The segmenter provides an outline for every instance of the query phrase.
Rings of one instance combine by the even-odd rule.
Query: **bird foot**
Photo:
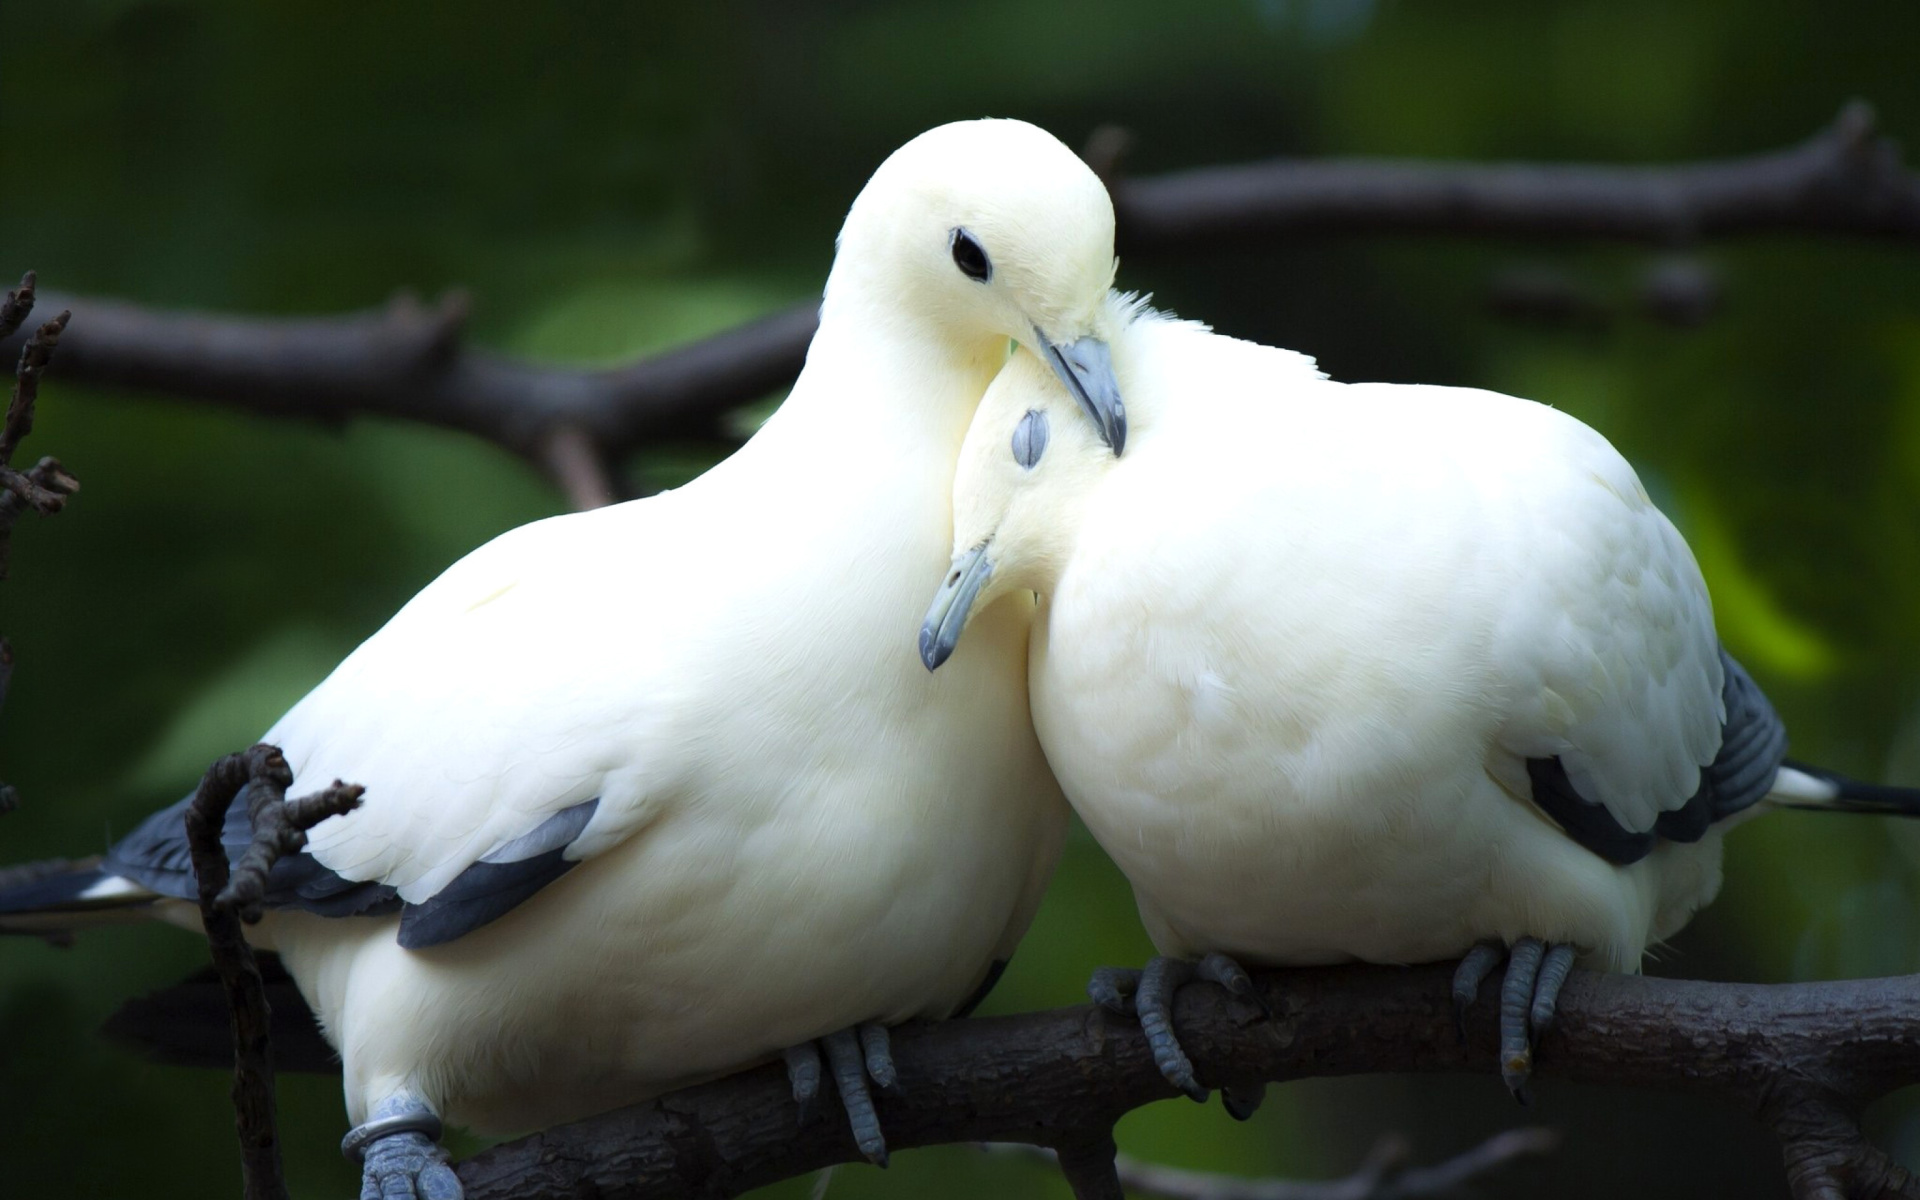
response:
[[[1508,964],[1501,988],[1499,1008],[1499,1063],[1503,1081],[1520,1105],[1530,1105],[1530,1084],[1535,1048],[1555,1020],[1557,999],[1573,965],[1576,951],[1568,944],[1549,944],[1535,938],[1522,937],[1509,949],[1488,942],[1476,946],[1464,957],[1456,971],[1452,987],[1457,1029],[1465,1044],[1467,1014],[1476,999],[1481,984],[1504,957]]]
[[[1157,1067],[1170,1084],[1200,1104],[1206,1101],[1209,1091],[1197,1082],[1192,1064],[1179,1042],[1173,1024],[1173,1000],[1179,988],[1194,980],[1217,983],[1235,997],[1257,1005],[1265,1015],[1271,1015],[1246,971],[1228,955],[1215,953],[1197,961],[1157,956],[1142,970],[1109,967],[1097,969],[1088,985],[1089,998],[1108,1012],[1138,1018]],[[1250,1117],[1264,1097],[1264,1085],[1223,1090],[1223,1100],[1230,1114],[1240,1121]]]
[[[815,1116],[823,1072],[822,1049],[860,1152],[878,1167],[888,1166],[888,1152],[869,1083],[887,1095],[901,1096],[887,1028],[876,1023],[864,1023],[786,1050],[784,1057],[801,1126],[809,1125]]]
[[[342,1141],[342,1153],[362,1166],[361,1200],[462,1200],[464,1192],[438,1141],[442,1131],[440,1119],[426,1102],[404,1092],[379,1103],[372,1119],[352,1129]]]

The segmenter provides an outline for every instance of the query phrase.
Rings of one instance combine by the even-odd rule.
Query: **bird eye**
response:
[[[1025,469],[1030,470],[1036,466],[1046,449],[1049,433],[1049,426],[1047,414],[1040,410],[1029,410],[1017,425],[1012,438],[1012,450],[1016,462]]]
[[[960,270],[971,279],[981,282],[989,282],[992,272],[991,264],[984,249],[976,239],[964,228],[954,228],[950,236],[950,249],[953,260]]]

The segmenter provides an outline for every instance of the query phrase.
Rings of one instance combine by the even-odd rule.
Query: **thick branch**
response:
[[[522,455],[554,474],[578,505],[610,496],[605,465],[652,439],[707,434],[723,413],[792,381],[818,320],[811,303],[615,370],[580,370],[523,363],[464,344],[465,301],[455,296],[429,309],[405,298],[380,311],[339,317],[274,319],[163,312],[106,300],[60,298],[83,317],[54,368],[59,378],[210,401],[265,415],[340,421],[359,414],[398,417],[475,433]],[[1130,179],[1118,174],[1125,133],[1105,128],[1087,150],[1114,191],[1121,248],[1128,253],[1326,233],[1598,238],[1667,244],[1705,237],[1772,232],[1868,235],[1920,240],[1920,176],[1903,168],[1895,145],[1875,135],[1870,108],[1855,103],[1829,129],[1796,148],[1744,158],[1673,166],[1485,165],[1391,161],[1283,160]]]
[[[400,417],[478,434],[538,463],[548,454],[555,431],[573,428],[604,455],[619,456],[650,439],[708,433],[719,415],[788,383],[797,375],[817,321],[813,306],[798,308],[629,365],[608,370],[581,370],[528,364],[464,345],[465,302],[454,299],[429,309],[404,298],[377,312],[338,317],[272,319],[159,311],[121,302],[62,297],[82,317],[54,369],[60,378],[89,384],[133,388],[224,404],[266,416],[343,420],[356,414]]]
[[[203,924],[231,1014],[235,1070],[232,1094],[240,1143],[245,1200],[285,1200],[287,1194],[281,1172],[271,1048],[271,1023],[262,976],[243,932],[242,920],[256,920],[267,873],[280,856],[300,850],[308,828],[325,818],[357,808],[361,789],[338,784],[324,792],[288,803],[284,797],[293,775],[278,748],[263,744],[217,761],[207,772],[185,817]],[[231,874],[221,835],[228,810],[244,788],[256,836]]]
[[[1846,1179],[1854,1197],[1920,1196],[1920,1187],[1859,1136],[1855,1115],[1872,1099],[1920,1078],[1920,976],[1826,984],[1760,985],[1709,984],[1581,972],[1563,992],[1560,1018],[1540,1049],[1540,1078],[1689,1091],[1735,1104],[1765,1121],[1781,1140],[1793,1183],[1801,1196],[1819,1196],[1823,1180]],[[693,1194],[727,1195],[859,1157],[843,1117],[809,1132],[798,1131],[783,1071],[768,1066],[488,1150],[460,1165],[469,1199],[667,1200]],[[1155,1069],[1137,1025],[1084,1008],[901,1028],[893,1040],[904,1096],[878,1102],[890,1145],[900,1148],[970,1141],[1074,1144],[1133,1108],[1176,1095]],[[1273,1019],[1232,1003],[1216,988],[1183,990],[1177,1012],[1182,1038],[1209,1085],[1384,1072],[1489,1072],[1494,1064],[1494,1005],[1479,1006],[1464,1047],[1453,1030],[1447,965],[1407,969],[1356,967],[1278,972],[1260,979]]]

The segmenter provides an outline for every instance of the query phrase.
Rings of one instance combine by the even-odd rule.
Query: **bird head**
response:
[[[924,619],[919,640],[921,658],[931,672],[948,660],[971,618],[1004,593],[1015,591],[1050,593],[1067,561],[1086,503],[1116,462],[1094,426],[1080,418],[1078,400],[1061,386],[1052,365],[1025,348],[1014,354],[985,393],[963,444],[954,482],[954,554]]]
[[[841,233],[828,303],[843,286],[880,298],[886,319],[911,321],[970,346],[1003,348],[1009,340],[1032,347],[1069,392],[1116,457],[1125,446],[1126,420],[1105,340],[1103,301],[1115,273],[1113,206],[1103,183],[1073,152],[1046,131],[1016,120],[975,120],[940,126],[913,139],[885,160],[856,200]]]

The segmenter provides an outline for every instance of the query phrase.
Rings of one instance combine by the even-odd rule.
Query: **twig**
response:
[[[606,506],[619,498],[614,485],[611,470],[590,437],[576,426],[568,424],[555,427],[546,438],[539,457],[548,474],[558,483],[576,511]]]
[[[1920,1185],[1861,1137],[1855,1115],[1876,1097],[1920,1080],[1920,977],[1791,985],[1718,984],[1578,972],[1562,994],[1560,1019],[1542,1042],[1537,1071],[1548,1093],[1554,1079],[1685,1092],[1736,1105],[1767,1123],[1780,1141],[1797,1196],[1920,1197]],[[843,1120],[798,1137],[784,1070],[773,1064],[490,1149],[459,1165],[469,1200],[667,1200],[697,1193],[725,1196],[860,1157]],[[902,1094],[880,1106],[891,1147],[982,1141],[1052,1144],[1071,1131],[1108,1128],[1126,1111],[1177,1095],[1157,1072],[1136,1024],[1081,1007],[1019,1016],[901,1027],[893,1036]],[[1212,1086],[1384,1072],[1491,1072],[1495,1065],[1494,1005],[1476,1009],[1463,1046],[1453,1027],[1450,963],[1412,968],[1346,967],[1274,972],[1257,978],[1272,1019],[1209,988],[1184,989],[1177,1004],[1178,1027],[1204,1082]]]
[[[34,271],[29,270],[24,275],[19,286],[6,294],[4,301],[0,301],[0,338],[9,337],[23,324],[34,306],[37,277]]]
[[[1085,1129],[1071,1130],[1039,1148],[1049,1154],[1068,1183],[1076,1200],[1125,1200],[1111,1121]]]
[[[359,415],[398,417],[474,433],[521,455],[556,476],[577,504],[603,497],[604,467],[654,439],[709,436],[724,413],[792,381],[818,321],[811,303],[618,369],[582,370],[534,365],[471,347],[464,342],[465,300],[457,295],[428,308],[404,297],[379,312],[286,320],[162,312],[106,300],[63,298],[83,319],[54,369],[59,378],[214,402],[262,415],[340,421]],[[1089,143],[1088,156],[1113,188],[1121,249],[1129,254],[1331,233],[1581,238],[1671,245],[1708,237],[1777,232],[1842,234],[1920,240],[1920,175],[1904,168],[1895,144],[1876,135],[1870,107],[1855,102],[1829,128],[1796,148],[1742,158],[1672,166],[1484,165],[1381,160],[1282,160],[1134,178],[1117,174],[1129,139],[1123,130],[1105,126]]]
[[[1411,1150],[1404,1138],[1392,1134],[1378,1140],[1356,1172],[1342,1179],[1323,1181],[1244,1178],[1145,1163],[1121,1154],[1115,1161],[1119,1182],[1128,1191],[1165,1200],[1422,1200],[1454,1194],[1471,1181],[1502,1169],[1521,1159],[1548,1155],[1560,1145],[1560,1135],[1548,1129],[1531,1127],[1504,1131],[1452,1158],[1425,1168],[1411,1165]],[[1050,1163],[1058,1162],[1054,1150],[1016,1144],[996,1147]]]
[[[13,527],[28,506],[47,516],[59,511],[80,485],[54,458],[44,458],[24,473],[10,466],[13,455],[32,427],[39,381],[72,314],[63,310],[56,318],[41,325],[21,348],[12,392],[0,431],[0,580],[6,579]],[[9,291],[0,305],[0,340],[13,333],[29,318],[36,302],[36,275],[28,270],[17,289]],[[0,636],[0,705],[4,705],[14,663],[12,647]],[[18,804],[17,790],[0,782],[0,814],[13,810]]]
[[[0,708],[3,708],[12,673],[14,660],[11,645],[4,637],[0,635]],[[18,806],[18,791],[10,785],[0,783],[0,814],[10,812]]]
[[[337,783],[325,791],[289,803],[284,796],[293,776],[278,748],[263,744],[219,760],[206,773],[186,814],[186,826],[203,924],[231,1013],[235,1067],[232,1095],[241,1150],[245,1200],[286,1200],[278,1142],[269,1015],[262,975],[244,935],[242,921],[257,920],[267,875],[279,856],[297,852],[305,842],[305,831],[322,819],[357,808],[362,789]],[[231,873],[221,835],[228,809],[245,788],[255,836]]]

